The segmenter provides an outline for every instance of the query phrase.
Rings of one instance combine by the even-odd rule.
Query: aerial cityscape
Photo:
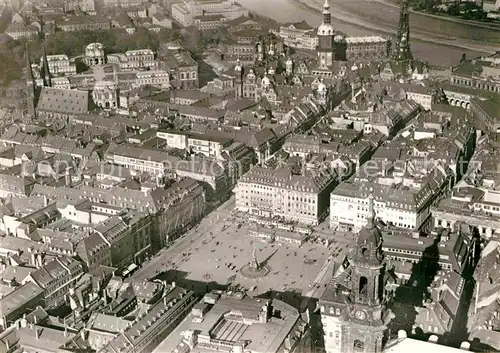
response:
[[[407,353],[500,352],[500,0],[0,0],[0,353]]]

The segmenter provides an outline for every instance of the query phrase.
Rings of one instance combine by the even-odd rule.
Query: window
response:
[[[355,341],[354,339],[354,352],[363,352],[365,351],[364,342],[360,340],[356,339]]]
[[[359,282],[359,288],[358,288],[360,296],[361,295],[366,295],[367,293],[368,287],[368,280],[366,277],[362,276],[361,276]]]

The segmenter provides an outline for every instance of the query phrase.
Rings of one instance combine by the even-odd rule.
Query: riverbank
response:
[[[281,23],[290,22],[299,22],[304,20],[313,27],[317,27],[321,22],[321,15],[316,8],[308,7],[301,3],[293,0],[275,0],[271,1],[253,0],[238,0],[238,2],[250,11],[260,14]],[[447,68],[453,65],[456,65],[464,53],[469,57],[477,57],[483,55],[487,55],[487,53],[479,50],[469,50],[452,46],[439,44],[417,40],[412,36],[412,50],[414,57],[427,61],[431,66]],[[356,36],[379,35],[394,37],[397,27],[393,23],[398,21],[399,16],[398,12],[393,9],[389,9],[388,13],[384,14],[386,18],[392,20],[392,28],[389,20],[375,20],[370,18],[370,14],[364,19],[376,24],[383,24],[388,28],[384,31],[379,31],[372,29],[368,25],[363,27],[350,23],[349,19],[350,15],[345,15],[348,20],[342,18],[334,20],[334,25],[337,30],[351,36]],[[358,2],[359,9],[353,13],[365,12],[373,14],[373,10],[374,5],[379,8],[380,4],[375,4],[366,1]],[[342,1],[340,0],[329,0],[331,5],[334,1]],[[320,0],[322,5],[325,0]]]
[[[410,12],[423,16],[424,16],[450,22],[462,24],[469,26],[474,26],[480,28],[495,30],[500,30],[500,22],[483,22],[471,20],[466,20],[455,17],[448,16],[442,15],[438,15],[420,11],[410,9]],[[399,9],[400,7],[399,3],[389,0],[372,0],[372,1],[380,3],[384,5]]]
[[[468,50],[492,54],[498,51],[498,45],[478,43],[476,43],[460,38],[461,39],[443,34],[434,34],[431,32],[426,32],[419,30],[413,30],[411,34],[412,40],[417,40],[445,46],[449,46]],[[381,26],[355,16],[338,7],[336,3],[330,3],[332,18],[337,21],[344,22],[373,31],[394,36],[396,32],[394,28],[391,27]],[[319,1],[311,0],[290,0],[313,11],[320,14],[322,10],[322,5]]]

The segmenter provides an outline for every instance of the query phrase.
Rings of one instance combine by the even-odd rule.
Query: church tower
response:
[[[36,116],[35,105],[36,107],[36,85],[35,81],[33,77],[32,66],[29,53],[28,45],[26,45],[26,73],[27,95],[27,100],[28,112],[31,117],[35,118]]]
[[[398,28],[397,39],[396,46],[394,47],[393,58],[396,62],[405,63],[409,63],[413,59],[410,46],[410,34],[409,11],[409,0],[402,0],[401,3],[400,16]]]
[[[317,34],[318,36],[318,45],[317,49],[318,55],[318,65],[320,69],[327,69],[333,65],[335,48],[334,47],[334,29],[331,23],[331,17],[330,6],[327,0],[325,0],[325,3],[323,7],[322,18],[322,24],[318,28]]]
[[[43,42],[42,47],[43,54],[42,63],[43,67],[42,67],[43,83],[44,87],[51,87],[52,85],[49,67],[45,48],[45,44]]]
[[[320,301],[321,315],[324,334],[325,349],[327,353],[375,353],[382,352],[387,330],[386,324],[390,314],[385,307],[385,267],[383,254],[381,249],[382,243],[381,234],[375,222],[373,195],[368,196],[368,217],[366,226],[359,232],[354,252],[336,272],[332,281]]]

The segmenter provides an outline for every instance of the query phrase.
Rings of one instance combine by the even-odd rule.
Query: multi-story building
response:
[[[171,155],[164,151],[126,145],[120,145],[112,144],[106,152],[105,157],[106,161],[109,163],[123,166],[133,170],[143,171],[158,175],[173,171],[172,168],[180,159]]]
[[[115,63],[119,64],[120,70],[130,70],[147,69],[151,69],[155,67],[154,52],[150,49],[138,49],[136,50],[130,50],[122,54],[110,54],[107,58],[109,63]]]
[[[24,38],[28,38],[29,39],[34,37],[38,35],[38,30],[35,26],[29,25],[25,25],[24,23],[14,22],[16,23],[11,23],[6,30],[5,33],[12,38],[12,39],[17,40]]]
[[[402,86],[406,94],[406,98],[412,100],[417,103],[421,106],[426,110],[431,110],[432,105],[434,97],[434,88],[426,86],[419,85],[413,84],[407,84]]]
[[[346,45],[346,59],[349,61],[364,61],[381,60],[385,59],[389,56],[390,48],[390,39],[379,36],[368,36],[364,37],[345,37]]]
[[[95,232],[99,233],[104,240],[110,247],[110,254],[111,266],[118,268],[125,268],[131,264],[140,264],[148,256],[152,254],[151,243],[152,223],[150,217],[132,212],[118,216],[113,216],[98,224],[95,228]]]
[[[189,313],[197,300],[195,293],[176,286],[171,286],[156,304],[151,305],[142,313],[140,317],[122,331],[109,340],[102,349],[98,350],[99,353],[113,353],[117,352],[130,353],[148,353],[153,351],[184,319]]]
[[[475,60],[463,62],[456,67],[452,69],[450,80],[450,83],[466,87],[471,88],[498,93],[500,93],[500,69],[492,57],[486,57]]]
[[[210,30],[214,30],[223,27],[227,25],[228,19],[219,13],[214,15],[206,15],[196,16],[193,18],[194,24],[199,30],[203,31]]]
[[[31,273],[23,280],[23,284],[30,282],[35,284],[44,290],[43,298],[44,296],[45,306],[51,308],[56,307],[65,303],[67,295],[78,279],[80,278],[83,273],[83,267],[81,263],[68,256],[59,256]]]
[[[208,157],[213,157],[220,158],[223,150],[232,144],[232,139],[192,133],[175,131],[160,131],[157,132],[157,137],[167,140],[167,146],[173,148],[188,150],[192,153],[196,154],[200,153]]]
[[[438,196],[434,187],[434,180],[427,182],[419,188],[409,188],[402,183],[388,185],[366,182],[342,183],[330,194],[330,227],[351,230],[359,230],[365,223],[369,194],[374,193],[374,209],[378,218],[386,224],[394,227],[418,230],[427,224],[430,218],[432,205]],[[442,184],[450,185],[447,176],[439,176],[436,181],[440,188],[446,186]],[[436,175],[441,174],[436,170]]]
[[[494,143],[500,143],[500,121],[498,117],[500,110],[500,98],[480,99],[482,98],[473,98],[470,103],[471,105],[471,112],[477,125],[482,131],[485,135],[486,133]]]
[[[244,16],[248,16],[248,10],[235,3],[235,0],[222,0],[210,1],[190,0],[185,2],[172,4],[172,18],[181,25],[186,27],[194,25],[195,16],[216,15],[221,15],[227,19],[232,20]]]
[[[284,41],[284,44],[289,47],[293,47],[303,49],[315,50],[318,45],[318,38],[316,32],[312,27],[308,25],[306,21],[303,21],[295,23],[288,23],[281,25],[278,34]]]
[[[171,78],[171,85],[179,89],[199,89],[198,64],[186,50],[168,50],[168,52],[163,55],[159,55],[159,68],[168,72],[170,72]]]
[[[60,21],[57,22],[57,26],[60,30],[65,31],[83,31],[87,30],[91,31],[100,30],[106,30],[111,28],[111,24],[109,20],[102,18],[98,16],[69,16]]]
[[[494,190],[482,190],[478,188],[466,187],[454,189],[452,196],[443,200],[431,210],[434,220],[434,226],[437,227],[447,228],[453,231],[457,231],[462,222],[477,230],[480,236],[486,239],[491,239],[498,240],[500,237],[500,210],[499,193]]]
[[[85,91],[51,88],[53,87],[42,87],[36,106],[36,115],[41,117],[44,116],[49,116],[65,118],[73,117],[79,114],[85,114],[91,109],[92,103],[89,92]]]
[[[260,167],[254,167],[240,178],[234,191],[236,195],[236,209],[263,217],[279,217],[287,221],[297,221],[302,224],[317,225],[324,216],[328,208],[328,199],[331,189],[335,186],[336,180],[335,174],[326,170],[304,170],[300,176],[288,168],[271,169]]]
[[[358,234],[356,244],[348,260],[335,271],[334,276],[327,287],[319,302],[325,349],[326,353],[345,353],[382,352],[385,343],[384,338],[387,334],[387,324],[391,319],[391,313],[386,306],[387,292],[384,288],[388,278],[382,275],[386,270],[386,264],[382,250],[382,240],[381,233],[376,224],[375,220],[373,196],[367,198],[368,218],[363,219],[365,225]]]
[[[64,8],[65,12],[69,12],[74,11],[78,8],[79,9],[83,12],[90,15],[95,15],[96,13],[95,0],[70,0],[64,2]]]
[[[191,106],[181,105],[176,107],[172,106],[172,110],[177,112],[180,117],[189,121],[194,122],[206,123],[209,122],[213,123],[222,122],[226,111],[222,110],[207,108],[200,106]]]
[[[206,295],[203,301],[194,306],[191,313],[157,348],[153,353],[170,352],[180,352],[185,351],[191,347],[190,351],[195,352],[213,351],[277,353],[284,350],[293,351],[302,337],[303,332],[301,328],[304,324],[297,309],[279,300],[260,299],[247,297],[240,293],[219,293],[215,291]],[[251,337],[260,337],[262,332],[268,332],[265,339],[251,339]],[[226,329],[234,326],[240,327],[236,330]]]
[[[34,310],[38,304],[42,303],[43,297],[43,289],[31,282],[28,282],[16,288],[16,289],[0,298],[0,306],[1,310],[0,319],[0,329],[5,330],[18,319],[20,319],[26,313]]]
[[[432,237],[425,237],[413,238],[407,235],[397,235],[385,234],[382,249],[387,258],[395,262],[415,264],[422,261],[429,262],[435,262],[444,272],[451,271],[461,274],[466,267],[469,260],[470,245],[467,237],[455,232],[453,233],[448,230],[443,230],[439,236],[438,254],[432,255],[425,252],[437,241]]]
[[[136,72],[136,78],[132,86],[136,88],[148,85],[149,86],[161,88],[170,88],[170,74],[163,70],[153,70],[155,71]]]
[[[188,229],[196,224],[205,214],[206,198],[204,189],[201,183],[191,178],[184,178],[171,185],[168,189],[168,195],[163,212],[156,215],[155,220],[158,231],[159,239],[151,239],[158,242],[158,249],[168,245],[171,241],[175,239]]]

